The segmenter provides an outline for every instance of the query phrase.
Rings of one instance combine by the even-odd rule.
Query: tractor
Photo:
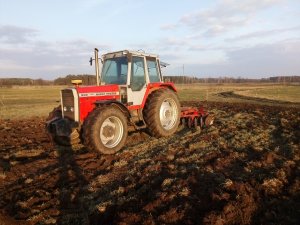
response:
[[[213,123],[213,116],[208,114],[202,107],[198,109],[194,108],[181,108],[178,98],[176,89],[173,83],[169,82],[164,82],[160,67],[164,67],[168,64],[161,62],[158,55],[145,53],[140,51],[132,51],[126,50],[108,53],[98,57],[98,50],[96,47],[94,53],[94,58],[90,58],[90,65],[95,61],[96,79],[97,84],[93,86],[83,86],[81,80],[71,80],[74,86],[61,90],[61,104],[50,113],[46,123],[46,128],[51,138],[56,144],[63,145],[69,145],[76,144],[80,142],[90,149],[102,154],[113,154],[119,151],[125,144],[129,130],[144,130],[152,136],[159,138],[169,136],[175,133],[180,123],[185,124],[189,127],[199,127],[208,126]],[[100,68],[99,61],[103,63],[101,76],[99,72]]]

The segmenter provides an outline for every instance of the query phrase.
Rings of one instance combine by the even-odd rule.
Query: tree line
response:
[[[216,83],[220,84],[231,83],[296,83],[294,82],[300,83],[300,76],[279,76],[266,78],[258,79],[251,79],[239,77],[238,78],[228,77],[208,78],[202,78],[187,76],[164,76],[165,81],[168,81],[179,84],[183,84],[202,83]]]
[[[290,83],[300,83],[300,76],[276,76],[267,78],[257,79],[249,79],[240,77],[236,78],[229,77],[207,78],[201,78],[190,76],[164,76],[164,80],[172,82],[176,84],[181,84],[204,83],[218,83],[216,84],[234,83],[281,83],[285,84]],[[28,86],[32,86],[36,85],[40,86],[47,85],[71,85],[71,80],[78,79],[83,81],[83,85],[92,85],[96,84],[96,79],[95,75],[81,74],[83,75],[72,75],[70,74],[63,77],[59,77],[53,80],[44,80],[40,78],[39,79],[21,78],[0,78],[0,87],[12,87],[13,85]]]
[[[68,75],[64,77],[60,77],[55,79],[53,82],[54,85],[69,85],[71,84],[71,80],[82,80],[82,83],[85,85],[92,85],[96,84],[96,76],[94,75],[90,75],[87,74],[83,75]]]
[[[32,86],[57,85],[69,85],[71,84],[71,80],[73,80],[77,79],[82,80],[84,85],[91,85],[96,84],[96,79],[95,75],[89,75],[83,74],[85,75],[68,75],[63,77],[59,77],[53,80],[46,80],[39,78],[40,79],[22,78],[0,78],[0,87],[12,87],[13,85],[24,86]]]
[[[31,86],[37,85],[35,86],[52,85],[53,83],[53,81],[46,80],[40,79],[21,78],[0,78],[0,87],[12,87],[13,85],[24,86]]]

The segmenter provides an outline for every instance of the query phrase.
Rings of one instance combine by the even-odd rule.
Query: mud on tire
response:
[[[176,132],[180,121],[180,104],[177,96],[175,92],[168,89],[159,89],[159,90],[152,92],[149,96],[146,103],[145,107],[143,111],[145,121],[147,125],[147,130],[152,136],[159,137],[169,136]]]
[[[102,106],[94,109],[88,116],[84,124],[83,129],[83,137],[85,146],[89,149],[104,154],[113,154],[120,150],[124,145],[126,141],[127,137],[127,119],[122,111],[116,106]]]

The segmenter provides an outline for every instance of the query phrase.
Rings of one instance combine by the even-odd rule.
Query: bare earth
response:
[[[144,133],[132,133],[128,139],[127,146],[116,155],[99,156],[95,153],[87,151],[83,146],[79,145],[72,149],[55,146],[50,143],[44,130],[44,118],[38,118],[19,120],[0,120],[0,224],[213,224],[299,224],[300,218],[300,113],[298,108],[235,103],[208,103],[208,109],[214,112],[217,118],[214,126],[200,132],[181,128],[175,135],[169,138],[155,139]],[[196,105],[193,101],[183,105]]]

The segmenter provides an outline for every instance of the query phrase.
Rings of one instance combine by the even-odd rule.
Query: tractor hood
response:
[[[120,95],[119,86],[117,85],[103,85],[101,86],[82,86],[76,87],[77,92],[80,111],[79,120],[81,121],[92,111],[95,106],[95,102],[111,100],[114,100],[119,101],[120,99]]]

